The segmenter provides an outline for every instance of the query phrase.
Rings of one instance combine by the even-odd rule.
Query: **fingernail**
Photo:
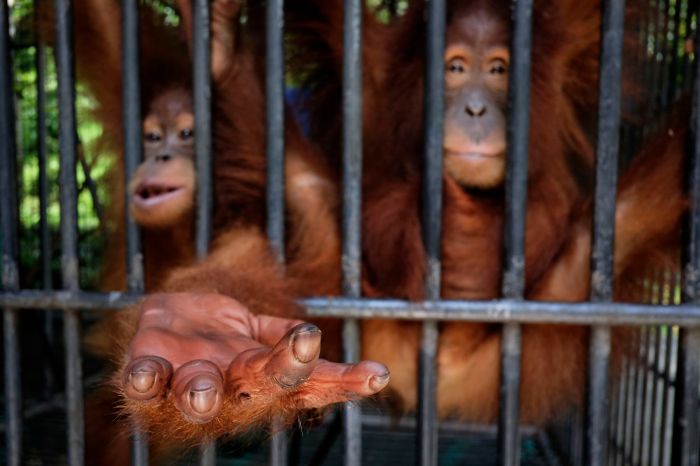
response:
[[[199,414],[207,414],[213,409],[216,403],[218,394],[215,388],[210,386],[210,387],[203,389],[192,389],[189,394],[189,403],[192,410]]]
[[[369,388],[375,392],[379,391],[385,387],[388,383],[390,378],[390,373],[388,372],[382,375],[377,375],[371,376],[368,382]]]
[[[314,326],[311,328],[302,330],[302,331],[293,335],[291,344],[294,357],[298,361],[305,364],[310,362],[319,357],[320,351],[320,347],[321,333],[319,329]]]
[[[137,392],[141,393],[145,393],[152,389],[156,383],[157,377],[156,372],[152,371],[141,370],[137,370],[130,373],[129,377],[129,381],[131,385]]]

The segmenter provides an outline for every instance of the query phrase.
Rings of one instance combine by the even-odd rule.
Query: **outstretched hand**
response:
[[[177,441],[199,441],[204,438],[248,430],[254,424],[268,421],[274,416],[293,418],[299,410],[313,408],[375,394],[387,385],[390,374],[384,365],[369,361],[352,364],[341,364],[319,359],[321,332],[315,325],[295,320],[252,314],[240,302],[222,295],[178,293],[151,295],[141,304],[136,333],[130,344],[120,379],[125,401],[125,408],[143,428]]]

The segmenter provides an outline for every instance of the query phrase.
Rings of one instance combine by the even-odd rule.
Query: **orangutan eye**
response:
[[[465,69],[465,62],[461,59],[456,58],[458,59],[452,59],[448,64],[447,68],[448,72],[453,73],[464,73]]]
[[[144,134],[144,139],[148,142],[157,142],[162,140],[160,139],[162,139],[160,134],[156,132],[148,132]]]
[[[184,140],[187,140],[193,137],[194,133],[192,129],[188,128],[187,128],[180,131],[180,138]]]
[[[491,66],[489,72],[492,74],[496,74],[501,75],[506,73],[507,71],[507,66],[508,66],[506,62],[500,59],[499,59],[492,61]]]

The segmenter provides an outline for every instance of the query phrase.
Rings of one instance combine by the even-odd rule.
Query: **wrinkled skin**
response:
[[[218,416],[226,399],[235,405],[249,402],[263,388],[267,397],[291,397],[299,408],[319,408],[328,404],[371,395],[385,387],[389,380],[389,372],[383,364],[367,361],[356,364],[341,364],[319,359],[321,332],[315,325],[296,320],[252,314],[236,300],[221,295],[180,293],[151,295],[140,305],[137,332],[130,344],[122,377],[123,389],[127,398],[138,401],[169,398],[186,419],[193,423],[207,423]]]

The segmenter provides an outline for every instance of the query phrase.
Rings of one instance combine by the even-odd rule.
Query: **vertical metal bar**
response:
[[[629,456],[633,463],[639,463],[641,454],[642,428],[644,401],[645,373],[644,362],[647,356],[647,351],[649,339],[649,329],[645,327],[642,330],[639,343],[639,351],[637,355],[635,393],[632,432],[632,441]]]
[[[423,184],[423,239],[427,255],[426,291],[427,299],[440,299],[441,267],[442,199],[443,118],[444,108],[443,94],[444,80],[444,61],[446,5],[444,0],[429,0],[427,5],[425,114],[425,145],[424,149],[425,169]],[[420,374],[418,423],[419,435],[417,458],[420,464],[425,466],[438,464],[438,448],[436,388],[437,369],[436,364],[438,337],[437,323],[433,321],[424,321],[422,329],[422,338],[419,358]]]
[[[692,209],[688,220],[689,224],[687,230],[688,240],[685,252],[683,300],[690,303],[700,303],[700,60],[696,59],[700,48],[700,37],[696,37],[695,54],[695,68],[693,72],[693,109],[691,121],[691,142],[689,180],[689,197]],[[681,446],[680,451],[680,465],[685,466],[697,466],[700,462],[700,450],[698,446],[700,438],[700,425],[698,421],[698,409],[700,398],[698,391],[700,380],[700,329],[688,328],[681,332],[680,383],[681,400],[677,412]]]
[[[646,375],[645,388],[644,411],[642,419],[642,439],[640,456],[642,464],[647,464],[650,448],[652,422],[653,422],[655,383],[654,367],[657,356],[656,348],[658,336],[658,327],[651,327],[649,330],[649,342],[647,350],[647,356],[645,359],[645,371]]]
[[[629,366],[629,370],[627,375],[628,381],[625,422],[625,431],[623,447],[623,464],[625,464],[626,458],[631,456],[634,439],[634,430],[637,408],[637,389],[638,383],[639,355],[642,329],[636,335],[632,345],[634,353],[630,353]]]
[[[273,429],[274,433],[270,441],[270,451],[269,464],[273,466],[286,465],[288,461],[288,444],[287,435],[283,428],[282,424],[279,422],[273,421]]]
[[[650,464],[661,464],[661,455],[663,436],[663,426],[665,417],[666,383],[666,374],[668,370],[666,363],[668,359],[667,353],[669,346],[670,333],[670,328],[664,327],[659,327],[657,338],[657,355],[655,381],[655,404],[652,428],[653,429],[651,441],[652,445],[650,460]]]
[[[211,87],[210,13],[210,6],[208,0],[193,0],[193,89],[195,113],[195,140],[197,179],[197,212],[196,245],[197,257],[202,258],[207,255],[212,226],[212,164]]]
[[[669,333],[670,343],[668,365],[666,410],[662,459],[661,466],[670,466],[671,462],[674,442],[674,417],[676,402],[676,389],[678,354],[679,347],[678,328],[674,326],[669,328],[670,334]]]
[[[199,447],[199,462],[200,466],[214,466],[216,463],[216,442],[212,441]]]
[[[513,2],[513,34],[511,48],[511,72],[509,77],[508,126],[507,130],[508,156],[505,190],[504,262],[502,293],[505,299],[523,299],[525,284],[525,227],[527,192],[528,151],[529,137],[529,112],[531,77],[532,25],[533,1],[522,0]],[[513,466],[518,465],[520,460],[519,402],[521,346],[521,326],[515,323],[507,323],[503,326],[501,350],[501,377],[498,443],[499,464]]]
[[[620,377],[617,395],[617,408],[615,422],[615,453],[612,459],[611,464],[615,465],[622,464],[624,459],[625,420],[629,414],[627,411],[627,392],[630,381],[628,375],[631,362],[627,357],[623,357],[621,371],[622,376]]]
[[[618,449],[619,441],[618,429],[619,425],[618,421],[621,416],[621,411],[623,411],[623,405],[620,395],[623,385],[622,380],[618,380],[615,386],[614,394],[611,401],[610,430],[610,440],[613,447],[608,450],[607,465],[614,465],[616,456],[619,451]]]
[[[16,168],[15,122],[11,52],[11,45],[9,33],[9,7],[6,0],[0,0],[0,229],[0,242],[2,258],[2,290],[15,290],[19,288],[18,251],[17,173]],[[22,461],[21,446],[22,442],[21,387],[18,334],[18,316],[16,310],[3,309],[3,318],[4,385],[6,429],[5,433],[6,445],[6,461],[9,466],[19,466]]]
[[[362,57],[362,0],[344,0],[343,55],[343,134],[342,143],[343,165],[343,250],[342,255],[343,291],[346,296],[356,298],[361,295],[361,235],[362,201],[361,197],[363,105],[362,98],[362,82],[363,78]],[[360,466],[362,462],[362,437],[361,414],[359,405],[352,403],[344,403],[344,428],[345,444],[344,465],[349,466]],[[355,362],[359,360],[360,335],[358,322],[352,318],[344,321],[343,334],[344,356],[345,362]]]
[[[615,205],[619,143],[620,96],[622,72],[622,52],[624,32],[624,0],[606,0],[603,4],[601,32],[602,39],[599,92],[599,111],[593,239],[591,289],[591,300],[599,302],[612,300]],[[609,357],[611,336],[609,327],[597,326],[592,329],[589,360],[588,440],[587,459],[592,466],[604,465],[607,451]]]
[[[142,144],[140,100],[139,65],[139,19],[138,2],[134,0],[122,0],[122,55],[123,101],[124,151],[125,183],[128,183],[131,177],[141,162],[143,149]],[[140,230],[128,211],[124,212],[126,225],[128,286],[129,291],[142,292],[144,288],[144,280],[143,259]],[[125,189],[125,207],[130,204],[130,194]]]
[[[362,137],[362,47],[361,43],[362,21],[362,6],[359,0],[345,0],[344,5],[343,125],[343,293],[349,297],[359,297],[361,292],[361,209]],[[345,448],[344,465],[349,466],[362,464],[361,415],[359,405],[347,402],[344,406],[344,420]],[[343,328],[344,360],[348,362],[357,362],[360,356],[359,347],[360,338],[358,322],[354,319],[346,319]]]
[[[269,241],[280,262],[284,261],[284,153],[285,149],[284,132],[284,60],[283,37],[283,0],[271,0],[267,2],[266,17],[266,144],[267,166],[267,233]],[[287,464],[287,436],[280,426],[276,425],[272,427],[276,431],[271,440],[270,463],[274,466]]]
[[[34,8],[34,22],[36,30],[35,44],[36,52],[35,56],[37,101],[36,106],[37,144],[39,179],[38,183],[39,197],[39,216],[40,257],[43,289],[47,291],[52,290],[53,286],[51,263],[51,240],[48,219],[48,208],[49,182],[47,172],[47,152],[46,95],[46,48],[43,28],[39,27],[40,19],[41,0],[36,0]],[[49,347],[53,347],[56,313],[48,311],[44,313],[44,334]],[[50,397],[54,388],[54,376],[50,360],[43,361],[45,382],[44,391],[46,398]]]
[[[72,24],[72,9],[70,0],[56,0],[54,4],[56,25],[56,45],[55,49],[57,66],[59,115],[60,185],[62,268],[63,288],[76,292],[79,288],[77,201],[76,168],[77,145]],[[82,367],[80,348],[80,316],[78,311],[71,310],[64,312],[64,339],[66,347],[66,385],[68,428],[68,461],[73,466],[81,466],[84,461],[84,429]]]
[[[197,177],[197,208],[196,247],[197,257],[201,259],[207,255],[211,236],[212,218],[212,140],[211,117],[211,61],[210,38],[210,3],[206,0],[193,0],[193,90],[195,113],[195,145]],[[200,466],[213,466],[216,461],[216,443],[212,441],[200,448],[199,462]]]
[[[213,203],[212,194],[212,137],[211,114],[211,60],[210,37],[210,5],[208,0],[193,0],[193,89],[195,116],[195,145],[197,177],[197,205],[196,246],[197,257],[201,259],[207,255],[211,236]],[[213,466],[216,461],[216,444],[214,440],[200,447],[199,462],[200,466]]]
[[[141,126],[142,118],[140,108],[139,55],[139,15],[138,2],[134,0],[122,0],[122,66],[123,90],[124,159],[125,187],[141,162],[143,153]],[[144,292],[144,272],[142,248],[140,229],[129,213],[128,208],[124,211],[125,218],[127,249],[127,287],[130,292]],[[131,446],[131,463],[135,466],[147,465],[149,456],[148,449],[148,434],[140,431],[135,425],[132,429]],[[125,206],[129,206],[130,198],[128,190],[125,190]]]
[[[266,139],[267,165],[267,232],[270,243],[278,255],[280,261],[284,260],[284,153],[285,149],[284,132],[284,60],[283,37],[283,0],[269,0],[267,4],[266,17]]]

